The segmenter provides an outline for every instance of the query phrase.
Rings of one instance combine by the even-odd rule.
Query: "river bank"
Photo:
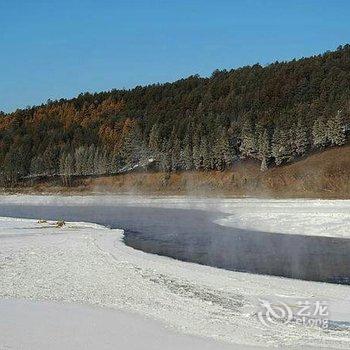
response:
[[[238,349],[253,346],[277,346],[290,349],[309,348],[348,348],[349,331],[299,326],[295,324],[282,324],[272,327],[264,327],[254,313],[254,301],[274,295],[289,297],[326,299],[330,301],[332,319],[345,321],[347,316],[349,287],[233,272],[187,263],[138,251],[122,244],[122,232],[88,224],[68,223],[62,228],[53,227],[49,222],[38,222],[34,220],[2,219],[0,232],[1,248],[0,262],[1,270],[0,298],[91,305],[126,312],[133,312],[151,318],[183,334],[205,337],[209,339],[205,349],[225,349],[225,341]],[[16,320],[16,316],[35,313],[39,318],[46,306],[41,304],[24,307],[23,312],[18,312],[22,302],[15,305],[13,320],[0,325],[12,331],[1,337],[9,346],[9,335],[15,332],[14,327],[24,321]],[[89,315],[89,310],[73,306],[54,307],[51,303],[45,311],[60,315],[55,321],[55,329],[59,331],[63,314],[75,313],[70,320],[79,328],[79,315]],[[159,337],[160,346],[165,346],[163,326],[150,327],[155,337]],[[141,317],[125,337],[131,336],[143,322]],[[193,348],[202,348],[203,340],[190,339]],[[174,335],[176,344],[186,343],[186,339]],[[105,322],[119,315],[107,316],[112,311],[106,311]],[[146,326],[141,333],[140,338],[150,329]],[[49,322],[45,327],[52,331]],[[27,335],[34,329],[29,327]],[[129,318],[121,317],[119,322]],[[109,349],[116,345],[109,343]],[[61,329],[68,326],[69,320]],[[45,333],[40,333],[46,340]],[[97,312],[105,314],[103,310]]]

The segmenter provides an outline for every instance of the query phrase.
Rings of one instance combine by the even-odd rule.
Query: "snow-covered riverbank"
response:
[[[48,223],[39,223],[35,220],[0,219],[0,298],[5,299],[23,299],[39,301],[92,305],[141,315],[139,321],[130,320],[130,327],[134,327],[129,339],[134,340],[138,327],[143,328],[142,317],[148,317],[161,322],[164,326],[149,326],[159,340],[160,347],[170,349],[163,341],[168,337],[175,337],[175,348],[181,347],[181,342],[189,341],[188,347],[194,349],[202,346],[203,339],[193,338],[184,339],[176,332],[210,338],[207,347],[216,349],[227,348],[225,343],[212,343],[212,340],[256,346],[272,346],[281,345],[299,349],[308,346],[332,348],[349,348],[350,331],[299,326],[295,324],[283,324],[267,327],[260,323],[253,311],[254,302],[259,298],[274,296],[314,298],[331,301],[331,318],[336,321],[345,321],[349,319],[350,287],[233,272],[178,261],[137,251],[121,243],[122,231],[107,229],[96,225],[73,223],[59,229]],[[10,340],[1,334],[13,334],[16,321],[0,322],[0,347],[11,346]],[[43,307],[35,304],[29,312],[41,318]],[[143,336],[140,332],[141,344],[148,339],[148,327]],[[105,322],[113,322],[113,316],[106,314]],[[5,315],[11,309],[1,302]],[[21,333],[23,342],[27,330],[14,330]],[[111,336],[112,347],[119,332]],[[83,317],[88,312],[77,310]],[[164,328],[166,326],[172,328],[173,332]],[[74,308],[67,312],[75,314]],[[18,319],[24,315],[17,312]],[[63,318],[60,310],[58,319]],[[139,342],[135,340],[134,349]],[[65,306],[62,312],[70,308]]]

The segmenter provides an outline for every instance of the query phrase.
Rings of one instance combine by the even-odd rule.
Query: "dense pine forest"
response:
[[[231,70],[214,71],[210,78],[203,78],[196,75],[172,83],[158,84],[126,90],[115,90],[99,93],[84,93],[73,99],[50,100],[45,104],[16,111],[10,114],[0,113],[0,180],[2,184],[13,185],[24,178],[60,176],[67,185],[72,176],[104,175],[122,173],[141,166],[152,166],[153,171],[172,172],[190,170],[230,170],[234,163],[249,158],[261,161],[261,171],[294,161],[316,150],[345,144],[350,120],[350,45],[345,45],[332,52],[288,62],[276,62],[264,67],[258,64]]]

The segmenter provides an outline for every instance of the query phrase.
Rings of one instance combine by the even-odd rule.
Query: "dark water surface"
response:
[[[211,221],[226,215],[208,211],[185,209],[170,209],[143,207],[94,205],[70,206],[49,205],[45,206],[13,205],[0,205],[0,216],[4,216],[28,218],[41,218],[50,220],[82,221],[91,222],[115,228],[121,228],[125,230],[124,240],[127,245],[148,252],[175,258],[181,260],[232,270],[318,281],[336,282],[349,284],[350,276],[350,240],[337,238],[304,236],[250,231],[217,225]]]

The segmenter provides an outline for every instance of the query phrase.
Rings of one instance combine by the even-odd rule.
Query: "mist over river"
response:
[[[267,232],[249,229],[225,226],[215,223],[226,218],[229,214],[221,212],[212,206],[200,209],[188,208],[167,208],[152,204],[142,205],[137,201],[112,201],[103,202],[103,196],[100,200],[67,202],[49,201],[43,205],[5,201],[0,202],[0,216],[57,220],[92,222],[114,228],[120,228],[124,230],[124,242],[129,246],[150,253],[166,256],[185,261],[231,270],[317,281],[349,283],[350,275],[350,240],[345,238],[309,236],[302,233],[296,234],[284,234],[277,232]],[[297,212],[294,220],[298,221]]]

